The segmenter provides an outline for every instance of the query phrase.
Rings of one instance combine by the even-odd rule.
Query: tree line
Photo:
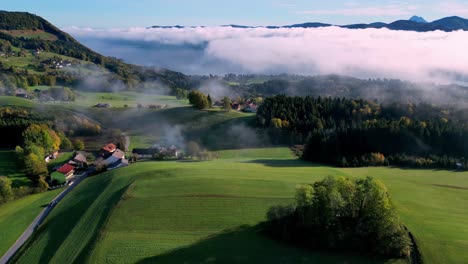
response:
[[[465,117],[456,115],[454,109],[438,107],[423,103],[415,104],[380,104],[370,101],[341,98],[301,97],[276,96],[265,99],[257,114],[257,124],[266,130],[277,143],[290,144],[306,144],[302,155],[303,159],[341,166],[400,165],[426,167],[443,167],[447,168],[468,167],[468,123]]]

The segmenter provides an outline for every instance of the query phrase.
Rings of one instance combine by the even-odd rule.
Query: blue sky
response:
[[[413,15],[420,15],[431,21],[446,16],[457,15],[468,18],[468,4],[466,0],[441,1],[431,0],[349,0],[345,1],[331,0],[241,0],[231,1],[209,0],[81,0],[77,1],[55,0],[21,0],[7,1],[3,0],[0,9],[11,11],[26,11],[42,16],[60,27],[72,26],[101,28],[146,26],[157,25],[205,25],[209,26],[227,24],[270,25],[281,25],[316,21],[340,24],[381,21],[388,22],[400,19],[406,19]]]

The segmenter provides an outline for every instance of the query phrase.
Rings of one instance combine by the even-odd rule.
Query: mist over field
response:
[[[449,82],[465,82],[468,75],[468,53],[464,52],[468,37],[468,32],[461,31],[449,32],[436,31],[423,33],[408,31],[397,31],[385,29],[370,29],[358,30],[335,27],[317,28],[281,28],[277,29],[257,28],[244,29],[227,27],[165,28],[95,29],[70,27],[65,30],[89,47],[106,55],[121,58],[127,62],[144,65],[164,67],[190,74],[209,74],[240,73],[275,74],[284,73],[309,75],[322,74],[340,74],[363,78],[398,78],[412,81]]]

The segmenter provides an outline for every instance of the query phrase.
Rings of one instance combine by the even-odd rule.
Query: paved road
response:
[[[75,177],[74,183],[70,185],[63,191],[51,201],[51,203],[44,209],[41,212],[34,220],[26,230],[9,250],[4,254],[0,260],[0,264],[6,264],[11,258],[21,247],[29,238],[37,228],[44,220],[53,209],[56,206],[50,206],[50,204],[57,204],[59,202],[74,188],[84,179],[85,179],[91,171],[87,171],[80,176]]]

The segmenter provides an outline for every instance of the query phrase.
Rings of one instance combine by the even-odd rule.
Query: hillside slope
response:
[[[49,53],[49,59],[55,56],[64,56],[78,60],[78,64],[89,64],[93,66],[86,68],[103,73],[110,82],[121,81],[128,87],[134,87],[143,82],[158,82],[163,85],[171,87],[180,87],[185,88],[191,85],[189,78],[183,74],[165,69],[154,69],[128,64],[118,59],[104,56],[84,46],[68,34],[62,31],[46,20],[38,16],[23,12],[14,12],[0,11],[0,71],[15,79],[10,82],[18,84],[22,89],[25,83],[31,86],[30,75],[41,75],[54,76],[59,84],[76,85],[90,72],[70,71],[65,71],[60,67],[51,67],[42,58],[37,60],[38,54]],[[21,64],[9,63],[13,60],[19,60],[25,62]],[[49,85],[39,77],[37,83]],[[42,65],[46,65],[45,70]],[[0,81],[6,78],[2,77]]]
[[[296,184],[315,182],[328,175],[358,177],[371,176],[383,181],[388,188],[403,221],[414,234],[426,263],[465,263],[468,258],[465,248],[468,244],[466,227],[467,207],[462,205],[468,199],[466,173],[424,170],[405,170],[390,168],[366,168],[340,169],[312,164],[291,158],[288,149],[271,148],[222,151],[218,160],[203,162],[140,162],[124,169],[109,172],[87,179],[59,204],[40,228],[36,235],[20,253],[13,263],[203,263],[209,260],[215,263],[404,263],[404,261],[387,260],[298,249],[266,238],[258,233],[258,224],[265,219],[266,212],[270,206],[291,202]]]

